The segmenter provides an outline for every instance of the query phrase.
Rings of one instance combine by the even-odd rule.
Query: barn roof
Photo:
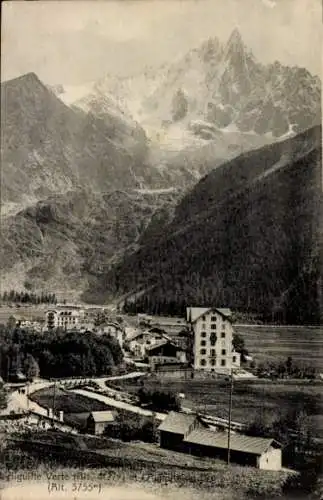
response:
[[[96,423],[107,422],[113,422],[115,419],[115,412],[109,411],[95,411],[90,414],[93,418]]]
[[[274,445],[277,449],[282,446],[272,438],[265,438],[249,436],[235,433],[231,433],[230,438],[230,449],[234,451],[238,451],[257,455],[261,455],[266,452],[270,445]],[[227,449],[228,445],[228,432],[217,432],[206,429],[195,429],[184,440],[185,442],[217,448],[223,449]]]
[[[196,415],[192,415],[183,413],[175,412],[170,412],[165,419],[161,424],[158,429],[159,431],[163,431],[177,434],[181,434],[185,435],[189,428],[195,421],[197,419]]]

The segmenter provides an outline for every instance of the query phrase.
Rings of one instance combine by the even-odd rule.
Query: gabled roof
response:
[[[183,413],[175,412],[171,411],[166,418],[161,424],[158,428],[159,431],[164,431],[177,434],[181,434],[185,435],[188,431],[191,425],[196,421],[197,417],[196,415],[192,415]]]
[[[161,339],[161,341],[159,342],[155,342],[157,343],[152,345],[148,347],[147,346],[147,351],[152,351],[153,349],[157,349],[157,348],[167,344],[169,344],[175,347],[177,346],[170,341],[171,340],[165,339]]]
[[[269,446],[274,445],[277,449],[282,446],[272,438],[267,438],[255,437],[231,433],[230,438],[230,449],[234,451],[239,451],[257,455],[261,455],[268,450]],[[206,429],[195,429],[184,440],[185,442],[223,449],[227,449],[228,445],[228,432],[217,432]]]
[[[149,327],[148,332],[153,334],[156,333],[162,335],[166,334],[166,330],[161,327],[157,325],[155,326],[153,326]]]
[[[210,309],[211,308],[195,307],[188,307],[187,310],[187,320],[191,322],[195,322],[199,317],[207,313]]]
[[[135,332],[131,335],[128,337],[128,341],[132,341],[135,340],[143,335],[143,332],[139,332],[137,331]]]
[[[132,341],[142,336],[149,337],[158,337],[162,338],[164,334],[160,333],[152,332],[150,330],[146,330],[144,331],[136,332],[128,338],[128,341]]]
[[[186,350],[177,345],[172,341],[170,339],[166,339],[166,338],[159,342],[152,345],[146,348],[147,351],[151,351],[163,346],[164,345],[170,345],[175,348],[176,348],[177,351],[184,351]]]
[[[115,419],[115,412],[109,411],[95,411],[90,414],[93,418],[96,423],[103,422],[113,422]]]
[[[187,321],[191,322],[192,323],[196,322],[200,317],[212,311],[216,311],[217,312],[222,316],[227,319],[230,319],[232,315],[231,310],[228,308],[217,308],[213,307],[209,308],[197,307],[191,307],[187,308]]]
[[[216,308],[217,311],[221,314],[226,317],[230,317],[232,316],[232,312],[230,308]]]

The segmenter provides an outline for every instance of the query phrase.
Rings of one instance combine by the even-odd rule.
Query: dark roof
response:
[[[158,348],[171,343],[168,340],[164,339],[161,340],[161,341],[154,344],[146,348],[147,351],[151,351]]]
[[[272,438],[265,438],[248,436],[236,433],[231,433],[230,438],[230,449],[234,451],[238,451],[258,455],[265,453],[271,444],[277,448],[282,446]],[[223,449],[227,449],[228,445],[228,432],[217,432],[206,429],[195,429],[184,440],[185,442]]]
[[[197,418],[196,415],[191,415],[183,413],[175,412],[170,412],[165,419],[161,424],[158,429],[159,430],[177,434],[181,434],[185,435],[185,434],[189,429],[191,425],[195,422]]]
[[[177,345],[172,341],[168,339],[163,339],[163,340],[148,347],[146,350],[150,352],[163,346],[166,345],[173,347],[176,351],[181,351],[185,352],[185,349]]]
[[[188,308],[187,309],[187,320],[192,323],[195,323],[200,317],[213,311],[218,312],[221,316],[230,321],[232,321],[231,318],[232,314],[230,309],[228,308],[219,308],[211,307],[207,308],[203,307],[190,307]]]
[[[123,329],[123,327],[119,324],[116,322],[110,321],[108,321],[103,324],[99,326],[103,328],[109,326],[113,326],[118,329],[122,331]]]

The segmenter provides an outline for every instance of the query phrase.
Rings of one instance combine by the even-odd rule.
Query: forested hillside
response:
[[[217,169],[200,181],[178,206],[174,220],[162,231],[143,244],[140,249],[107,275],[102,285],[102,298],[112,295],[121,295],[129,291],[133,301],[136,291],[149,289],[149,294],[142,294],[137,300],[137,309],[145,302],[145,309],[158,312],[178,312],[187,304],[229,306],[235,309],[260,314],[266,321],[277,317],[281,322],[314,324],[320,322],[321,288],[321,267],[320,254],[322,239],[321,225],[322,205],[321,176],[321,128],[316,127],[296,137],[241,156]]]

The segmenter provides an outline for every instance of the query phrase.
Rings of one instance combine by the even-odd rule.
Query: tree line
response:
[[[111,268],[105,277],[105,286],[112,296],[120,296],[137,291],[148,290],[144,295],[138,296],[126,308],[171,314],[173,308],[176,315],[182,310],[182,304],[201,305],[215,304],[219,307],[231,307],[235,310],[255,315],[265,323],[321,325],[320,250],[318,201],[321,195],[317,182],[318,153],[314,151],[310,158],[292,162],[290,167],[279,171],[276,175],[267,177],[264,183],[247,184],[262,171],[267,162],[280,157],[280,147],[262,149],[256,152],[254,162],[248,157],[233,161],[222,169],[216,169],[202,180],[176,207],[175,216],[171,223],[132,254],[128,254],[119,264]]]
[[[36,332],[22,329],[18,327],[11,329],[2,325],[0,329],[0,374],[4,380],[8,380],[12,374],[21,372],[31,379],[39,375],[45,378],[52,378],[98,376],[113,373],[114,368],[123,362],[123,354],[118,341],[109,335],[96,336],[90,333],[81,333],[77,331],[70,331],[66,332],[59,329],[53,332],[46,332],[41,336]]]
[[[1,297],[3,302],[8,303],[14,302],[20,304],[57,304],[57,299],[55,293],[51,294],[42,292],[41,294],[37,294],[29,292],[21,292],[13,290],[8,291],[4,291]]]
[[[285,361],[271,361],[260,363],[256,366],[250,366],[254,369],[257,376],[262,378],[283,379],[293,378],[296,379],[315,379],[317,374],[316,368],[312,365],[299,362],[295,362],[290,355]]]

